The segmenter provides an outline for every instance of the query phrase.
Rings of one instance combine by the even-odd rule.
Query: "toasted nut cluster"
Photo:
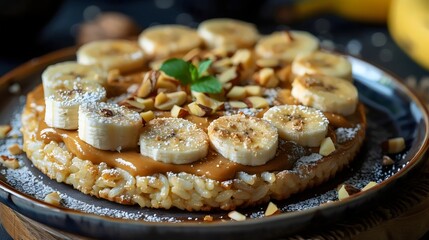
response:
[[[229,217],[234,220],[237,221],[242,221],[246,220],[246,216],[236,211],[232,211],[228,213],[228,217]]]
[[[1,155],[0,158],[0,163],[4,165],[6,167],[12,169],[16,169],[20,167],[20,165],[18,159],[9,157],[4,155]]]
[[[338,199],[341,200],[347,198],[352,195],[362,191],[356,188],[351,185],[347,184],[342,184],[338,191]]]
[[[2,139],[6,137],[8,133],[12,130],[12,127],[9,125],[0,125],[0,139]]]
[[[382,158],[382,165],[385,166],[389,166],[394,164],[395,163],[394,160],[389,157],[390,156],[384,155]]]
[[[265,212],[265,216],[270,216],[275,214],[279,212],[280,212],[280,211],[277,206],[278,205],[273,204],[275,203],[269,202],[268,206],[267,207]]]
[[[327,156],[329,155],[336,150],[335,147],[335,146],[331,138],[329,136],[322,141],[320,146],[319,153],[320,154],[323,156]]]
[[[10,144],[12,145],[8,146],[8,151],[13,155],[18,155],[22,153],[23,153],[23,151],[21,147],[17,144],[16,143],[14,144]]]
[[[55,191],[50,193],[45,196],[44,201],[55,206],[60,206],[61,204],[61,198],[58,192]]]
[[[368,183],[365,187],[361,189],[361,191],[365,191],[377,185],[377,183],[372,181]]]
[[[382,147],[383,151],[389,154],[393,154],[402,152],[405,148],[406,147],[404,138],[402,137],[398,137],[396,138],[392,138],[382,143]]]

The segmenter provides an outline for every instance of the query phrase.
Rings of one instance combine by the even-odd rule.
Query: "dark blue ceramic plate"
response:
[[[366,105],[368,122],[367,138],[357,158],[350,167],[344,170],[332,180],[321,186],[276,203],[281,209],[283,213],[270,217],[262,217],[266,206],[239,210],[247,215],[249,220],[238,222],[228,220],[227,213],[220,211],[205,213],[180,211],[175,209],[169,210],[160,210],[121,205],[90,197],[79,192],[64,184],[60,184],[47,178],[32,166],[31,162],[23,155],[19,157],[24,166],[17,170],[0,169],[0,201],[16,211],[34,220],[60,230],[94,238],[112,239],[257,239],[279,237],[298,231],[337,221],[347,213],[362,210],[372,201],[388,191],[394,184],[419,166],[427,158],[426,153],[428,146],[428,114],[420,100],[392,75],[360,59],[349,57],[353,67],[355,83],[359,90],[361,101]],[[15,126],[12,135],[19,135],[19,113],[25,101],[25,94],[41,82],[40,73],[49,64],[74,58],[74,49],[67,49],[32,61],[3,76],[0,80],[0,94],[2,98],[1,120],[3,124],[10,122]],[[395,161],[395,165],[387,167],[381,165],[382,153],[380,145],[387,138],[401,136],[406,139],[407,149],[402,153],[391,156]],[[343,201],[337,201],[336,187],[344,181],[362,189],[369,181],[375,181],[380,184],[369,190],[359,193]],[[55,190],[61,192],[65,207],[56,207],[46,204],[42,200],[46,194]],[[10,137],[1,141],[0,154],[5,154],[7,144],[21,142],[20,138]],[[207,214],[227,221],[216,221],[212,223],[205,223],[201,221]],[[13,84],[18,82],[22,89],[19,94],[10,93],[18,86]]]

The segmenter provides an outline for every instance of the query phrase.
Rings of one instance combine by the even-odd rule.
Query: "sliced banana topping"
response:
[[[52,90],[53,94],[45,98],[45,102],[46,106],[45,111],[45,121],[48,126],[62,129],[73,130],[78,128],[78,110],[80,105],[86,102],[95,102],[104,100],[106,97],[106,91],[101,85],[94,81],[86,80],[63,80],[57,82]]]
[[[256,53],[259,57],[264,58],[268,58],[277,59],[288,63],[292,62],[295,57],[300,54],[310,53],[314,51],[319,47],[319,43],[317,38],[311,34],[307,32],[301,31],[285,31],[281,32],[276,32],[262,38],[258,42],[255,48]]]
[[[77,59],[78,63],[85,65],[97,65],[108,71],[108,70],[117,69],[121,72],[127,72],[142,68],[145,60],[143,51],[139,47],[136,43],[131,41],[125,40],[101,40],[88,43],[80,47],[77,52]]]
[[[329,121],[320,110],[300,105],[283,105],[270,108],[262,117],[275,126],[278,130],[280,137],[286,140],[294,141],[303,146],[314,147],[319,147],[327,133]]]
[[[95,81],[104,86],[107,80],[107,76],[106,72],[99,68],[95,66],[89,66],[80,64],[74,61],[67,61],[51,65],[42,73],[42,77],[44,92],[45,97],[52,95],[57,84],[62,85],[63,80],[67,80],[71,81],[76,80],[90,80]]]
[[[225,19],[213,19],[207,20],[203,22],[199,25],[198,30],[199,35],[203,38],[207,46],[210,48],[224,49],[230,51],[234,51],[240,48],[248,48],[254,45],[259,38],[259,34],[256,28],[253,24],[237,20],[224,18]]]
[[[301,54],[296,57],[292,64],[292,72],[295,76],[299,76],[307,74],[318,74],[330,76],[335,77],[343,78],[347,80],[352,80],[352,69],[351,64],[344,56],[337,54],[321,51],[316,51],[311,53],[305,54]]]
[[[293,97],[300,101],[304,105],[313,107],[321,110],[327,112],[335,113],[346,116],[354,113],[358,102],[358,92],[355,86],[349,81],[340,78],[318,75],[304,75],[296,78],[292,84],[292,89],[291,93]]]
[[[140,135],[140,150],[141,154],[150,157],[155,160],[167,163],[178,164],[185,164],[193,162],[205,157],[207,155],[209,143],[207,134],[195,124],[187,120],[179,118],[158,118],[152,120],[144,127],[142,132]]]
[[[195,30],[185,26],[177,25],[158,25],[160,26],[151,27],[142,32],[139,37],[139,44],[146,54],[151,58],[159,59],[168,57],[175,54],[189,51],[200,46],[202,42],[201,38],[199,36]]]
[[[139,131],[142,126],[142,119],[138,113],[116,104],[100,102],[94,102],[81,105],[79,109],[79,125],[78,134],[79,138],[95,148],[103,150],[115,150],[120,151],[124,149],[134,148],[137,147]]]
[[[208,128],[208,133],[212,147],[220,154],[232,161],[245,165],[256,166],[264,164],[275,156],[278,145],[278,136],[277,129],[265,120],[259,118],[242,115],[234,115],[230,116],[223,116],[213,121]]]

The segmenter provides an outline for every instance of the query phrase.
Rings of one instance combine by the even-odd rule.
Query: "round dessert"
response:
[[[318,49],[311,34],[301,32],[283,33],[284,43],[279,33],[252,42],[239,39],[236,34],[230,38],[219,29],[223,25],[216,25],[217,30],[200,37],[206,42],[212,39],[228,38],[228,44],[224,49],[221,44],[212,49],[209,44],[189,49],[185,45],[186,52],[159,52],[147,53],[143,50],[129,50],[148,59],[128,57],[134,53],[116,51],[118,44],[111,40],[111,52],[108,42],[103,42],[103,51],[94,56],[94,62],[102,63],[107,57],[110,66],[120,66],[120,68],[97,68],[106,79],[101,85],[99,74],[93,74],[94,66],[84,61],[67,65],[56,64],[56,74],[44,74],[43,83],[30,92],[22,115],[25,152],[34,165],[52,179],[71,185],[81,192],[122,204],[137,204],[143,207],[168,209],[174,207],[191,211],[228,210],[260,204],[273,199],[280,200],[325,182],[350,163],[357,153],[365,137],[366,120],[364,107],[358,100],[357,89],[343,73],[350,71],[331,63],[331,59],[338,56],[328,52],[321,54],[310,54]],[[103,87],[108,97],[92,98],[88,97],[76,102],[70,119],[61,107],[50,111],[46,106],[60,86],[70,86],[67,91],[72,96],[100,92]],[[160,49],[183,43],[175,40],[188,37],[176,35],[188,33],[177,31],[169,42],[162,36],[157,44]],[[292,72],[292,63],[301,51],[307,57],[298,59],[302,70]],[[315,62],[323,65],[323,70],[313,74],[303,68],[314,67]],[[87,52],[97,51],[99,45],[93,42],[81,47]],[[170,32],[170,26],[158,26],[151,34]],[[96,88],[81,88],[82,82],[93,81]],[[243,24],[231,20],[226,26],[228,32],[236,24]],[[329,64],[323,64],[325,56]],[[50,121],[44,121],[48,113]],[[63,94],[64,102],[69,98]]]

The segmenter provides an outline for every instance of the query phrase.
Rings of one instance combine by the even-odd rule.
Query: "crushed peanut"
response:
[[[11,169],[16,169],[20,167],[20,165],[18,159],[9,157],[4,155],[1,155],[0,158],[0,163],[4,166]]]
[[[232,211],[228,213],[228,217],[229,217],[234,220],[237,221],[242,221],[246,220],[246,216],[236,211]]]
[[[55,206],[60,206],[61,204],[61,198],[58,192],[55,191],[50,193],[45,196],[44,201]]]
[[[16,144],[12,144],[8,147],[8,151],[13,155],[19,155],[19,154],[23,153],[23,151],[22,149],[19,145],[15,143]]]

